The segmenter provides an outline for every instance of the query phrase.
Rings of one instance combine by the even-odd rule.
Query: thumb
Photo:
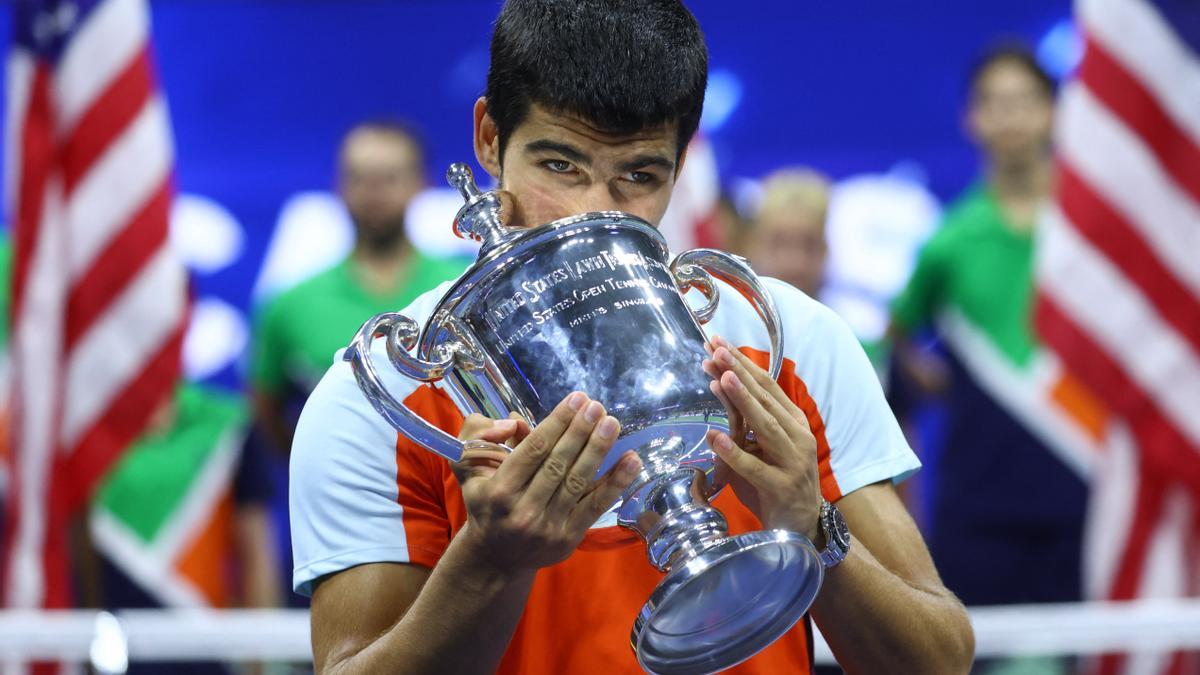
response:
[[[508,447],[492,442],[477,440],[465,441],[463,454],[459,461],[451,464],[452,471],[461,485],[475,478],[490,478],[511,452]]]

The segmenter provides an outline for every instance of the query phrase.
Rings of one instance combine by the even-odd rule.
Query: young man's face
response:
[[[972,135],[988,154],[992,161],[1001,164],[1020,164],[1041,157],[1049,146],[1053,123],[1053,101],[1039,81],[1024,66],[1008,61],[998,61],[981,73],[977,81],[967,120]]]
[[[615,135],[603,131],[575,116],[552,113],[534,103],[522,124],[509,137],[502,159],[499,153],[499,135],[494,122],[486,111],[486,102],[480,98],[475,108],[475,150],[480,164],[490,173],[500,179],[502,188],[512,193],[518,205],[513,223],[526,227],[536,226],[564,217],[592,211],[615,210],[629,213],[657,225],[666,210],[678,170],[676,124],[670,124],[628,135]]]
[[[341,195],[357,231],[357,236],[370,247],[387,246],[403,236],[404,218],[409,202],[424,188],[424,171],[420,150],[412,141],[394,133],[365,128],[353,132],[344,142],[340,159],[339,187]]]

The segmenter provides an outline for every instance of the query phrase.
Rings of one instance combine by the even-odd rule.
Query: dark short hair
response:
[[[699,124],[707,78],[708,55],[703,36],[694,17],[679,0],[507,0],[497,18],[492,38],[486,96],[488,112],[497,125],[501,158],[513,131],[524,121],[533,102],[557,113],[573,114],[607,132],[624,135],[671,122],[678,123],[678,154],[682,153]]]
[[[975,98],[980,80],[995,66],[1002,63],[1013,64],[1025,70],[1031,75],[1048,98],[1053,99],[1056,89],[1056,81],[1040,64],[1031,50],[1023,43],[1016,40],[1008,39],[996,43],[980,55],[969,70],[967,82],[968,86],[968,94],[971,99]]]
[[[427,148],[422,131],[413,123],[400,118],[384,117],[376,117],[363,120],[354,124],[344,134],[339,150],[339,158],[345,149],[347,143],[354,134],[365,131],[398,137],[410,143],[416,151],[418,156],[418,162],[423,165],[427,156]]]

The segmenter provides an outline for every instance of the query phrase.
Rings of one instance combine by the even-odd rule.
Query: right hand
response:
[[[464,459],[492,461],[463,461],[456,466],[468,515],[467,525],[460,534],[486,563],[504,572],[531,571],[563,561],[575,550],[587,531],[633,481],[642,465],[634,452],[626,452],[603,478],[593,481],[596,472],[618,436],[619,422],[606,414],[602,405],[577,391],[562,401],[547,418],[527,433],[520,420],[493,420],[474,414],[466,419],[460,438],[477,440],[468,444]],[[493,444],[508,439],[517,441],[511,453]]]
[[[919,392],[925,396],[938,397],[947,393],[951,384],[951,376],[949,368],[944,360],[936,355],[914,349],[897,351],[900,368],[904,374],[916,387]]]

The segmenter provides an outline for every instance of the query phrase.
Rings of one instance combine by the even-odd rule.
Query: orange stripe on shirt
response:
[[[410,563],[433,568],[448,546],[453,534],[462,525],[449,520],[445,490],[445,474],[449,471],[447,462],[402,435],[397,435],[396,452],[398,501],[403,508],[402,519]],[[443,392],[427,385],[418,387],[403,403],[412,410],[437,427],[453,434],[461,428],[463,417],[449,397]]]
[[[778,382],[785,394],[805,413],[810,429],[816,440],[818,465],[821,488],[824,498],[831,502],[835,502],[843,496],[832,470],[829,446],[825,429],[825,424],[814,400],[809,393],[805,384],[796,373],[795,363],[789,359],[784,358]],[[770,357],[769,353],[745,346],[739,349],[764,370],[769,367]]]

